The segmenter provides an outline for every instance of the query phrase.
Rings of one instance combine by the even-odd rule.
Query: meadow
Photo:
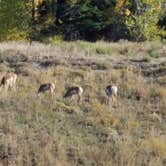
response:
[[[0,92],[0,166],[97,166],[166,166],[166,43],[162,42],[145,42],[135,43],[124,41],[120,41],[116,43],[108,43],[101,41],[94,43],[90,43],[81,41],[73,42],[57,42],[50,44],[45,44],[34,42],[31,45],[23,42],[6,42],[0,43],[0,80],[7,71],[12,71],[18,74],[17,87],[17,91],[11,90],[6,92],[2,89]],[[63,96],[67,88],[74,85],[79,85],[83,87],[84,91],[81,102],[69,99],[64,99]],[[35,95],[41,83],[50,82],[54,82],[56,87],[55,97],[53,101],[50,100],[50,94],[43,94],[40,99]],[[118,93],[117,102],[106,105],[105,87],[110,84],[114,84],[118,86]],[[140,86],[144,89],[144,97],[141,101],[137,99],[137,90]]]

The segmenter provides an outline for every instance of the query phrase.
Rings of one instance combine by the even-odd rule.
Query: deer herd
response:
[[[18,75],[12,72],[10,72],[6,74],[2,77],[0,84],[0,92],[2,88],[4,88],[6,92],[7,91],[12,88],[16,90],[16,82]],[[83,93],[83,88],[80,86],[72,86],[74,87],[69,87],[66,92],[63,98],[72,98],[76,96],[77,96],[78,100],[78,102],[80,101]],[[49,92],[53,100],[53,98],[55,94],[55,84],[51,82],[49,82],[40,85],[37,92],[37,96],[40,97],[40,95],[46,93],[44,92]],[[105,94],[107,98],[106,101],[107,104],[109,104],[111,99],[111,102],[114,102],[117,97],[117,93],[118,89],[116,85],[107,85],[105,89]],[[143,97],[143,93],[137,94],[140,96],[136,96],[140,99]]]

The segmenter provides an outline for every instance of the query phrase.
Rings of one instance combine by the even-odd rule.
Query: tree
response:
[[[165,33],[158,25],[158,21],[160,16],[163,12],[163,10],[161,8],[161,4],[162,0],[158,1],[154,0],[143,0],[143,2],[141,4],[139,1],[139,9],[138,7],[133,10],[132,9],[134,8],[132,8],[134,4],[135,3],[131,3],[130,6],[132,13],[132,17],[128,17],[126,20],[126,25],[129,27],[131,35],[132,35],[133,39],[134,40],[138,41],[143,40],[149,40],[158,39]],[[138,0],[137,1],[138,3]]]
[[[84,0],[80,1],[66,1],[65,3],[61,4],[61,9],[63,6],[63,10],[60,10],[59,16],[62,21],[62,24],[60,25],[60,29],[62,29],[63,34],[65,38],[65,39],[69,40],[82,39],[90,40],[92,41],[103,38],[111,40],[117,40],[120,38],[126,38],[128,34],[128,31],[124,23],[125,23],[124,17],[119,13],[115,11],[116,3],[116,1],[112,0]],[[114,36],[109,34],[114,33]]]
[[[158,38],[163,38],[166,36],[165,25],[165,11],[161,8],[163,0],[14,0],[0,0],[0,40],[24,39],[37,40],[41,40],[45,37],[61,34],[65,40],[74,40],[81,39],[93,41],[100,39],[115,41],[122,39],[135,40],[133,41],[152,40]]]
[[[1,0],[0,5],[0,40],[6,40],[19,39],[23,40],[27,38],[28,34],[30,18],[31,18],[28,8],[28,4],[27,0],[14,0],[16,1],[10,0]]]

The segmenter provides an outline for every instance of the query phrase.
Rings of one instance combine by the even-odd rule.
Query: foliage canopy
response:
[[[93,0],[26,0],[0,0],[0,40],[25,40],[29,39],[34,40],[42,40],[50,36],[56,36],[60,35],[64,40],[75,40],[80,39],[93,41],[101,39],[112,41],[116,41],[120,39],[124,39],[138,41],[160,39],[166,38],[165,21],[166,6],[163,0]]]

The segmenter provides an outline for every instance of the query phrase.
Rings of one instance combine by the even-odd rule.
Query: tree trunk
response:
[[[33,0],[31,1],[32,5],[31,16],[31,31],[29,35],[29,38],[30,46],[32,42],[35,29],[35,0]]]
[[[32,24],[34,24],[35,20],[35,2],[34,1],[36,0],[32,0]]]
[[[56,4],[57,8],[56,6],[56,19],[55,24],[58,25],[59,25],[60,14],[61,12],[62,5],[66,4],[65,3],[65,0],[55,0],[57,1]]]
[[[57,6],[57,0],[52,0],[51,9],[52,7],[52,14],[56,19]]]

